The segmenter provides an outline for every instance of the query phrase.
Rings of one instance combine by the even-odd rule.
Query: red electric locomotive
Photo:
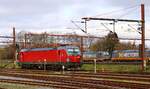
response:
[[[22,49],[18,54],[18,58],[17,62],[20,67],[21,65],[21,68],[44,68],[45,65],[47,69],[49,67],[56,68],[62,68],[60,67],[65,66],[65,68],[76,68],[81,66],[81,53],[78,47],[74,46],[61,46],[63,47],[51,48],[40,48],[26,49]]]

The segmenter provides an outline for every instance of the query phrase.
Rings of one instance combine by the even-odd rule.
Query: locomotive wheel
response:
[[[21,66],[21,69],[25,69],[25,65],[23,63]]]

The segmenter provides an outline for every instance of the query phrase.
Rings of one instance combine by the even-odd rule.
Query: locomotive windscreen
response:
[[[79,48],[68,48],[67,51],[69,55],[80,55],[80,51]]]
[[[71,55],[76,55],[74,56],[78,55],[82,55],[81,54],[79,47],[75,46],[63,46],[61,47],[56,48],[59,49],[65,49],[68,54]]]

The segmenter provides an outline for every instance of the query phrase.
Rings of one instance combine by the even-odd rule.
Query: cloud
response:
[[[28,26],[39,26],[43,24],[47,25],[50,24],[51,24],[53,28],[54,23],[56,26],[60,24],[63,25],[65,25],[66,20],[70,21],[73,18],[81,18],[81,16],[85,16],[88,14],[93,13],[96,6],[98,6],[97,3],[98,2],[92,1],[80,0],[59,0],[0,0],[0,17],[1,21],[0,22],[2,27],[2,25],[5,27],[9,26],[10,24],[15,25],[20,27],[23,26],[23,27]]]
[[[141,1],[143,1],[146,5],[146,29],[149,28],[149,23],[150,19],[149,15],[150,9],[150,0],[0,0],[0,35],[5,34],[10,35],[8,34],[12,34],[12,27],[15,26],[17,31],[18,32],[22,30],[36,32],[42,32],[46,30],[43,29],[49,29],[47,30],[46,31],[52,31],[53,29],[72,28],[77,28],[69,21],[74,20],[81,20],[82,17],[89,16],[94,16],[120,9],[138,5],[137,10],[135,11],[130,11],[127,13],[125,9],[120,12],[114,12],[108,15],[112,16],[112,18],[120,18],[119,16],[124,14],[125,13],[127,15],[122,17],[124,18],[128,18],[130,17],[131,19],[138,18],[139,20],[140,13],[139,15]],[[97,22],[93,24],[93,22],[91,26],[95,26],[99,29],[100,29],[99,23]],[[117,33],[121,35],[119,36],[123,36],[122,34],[126,35],[127,34],[119,32]],[[83,29],[84,28],[84,24],[78,24],[81,25]],[[93,35],[94,31],[95,30],[90,30]],[[107,15],[103,15],[102,17],[108,17]],[[88,22],[88,26],[90,27],[90,22]],[[102,35],[100,31],[98,35]],[[147,37],[149,32],[147,32],[146,37]],[[64,30],[60,30],[61,33]],[[97,32],[95,31],[97,35],[98,31]]]
[[[51,27],[55,28],[66,27],[71,26],[70,20],[81,20],[82,17],[89,16],[93,16],[114,10],[126,7],[131,5],[132,6],[136,4],[140,4],[140,0],[107,0],[109,1],[103,0],[60,0],[0,0],[0,28],[12,28],[10,27],[15,26],[18,28],[23,28],[21,29],[28,28],[51,28]],[[146,3],[149,3],[150,1],[148,0],[146,0]],[[134,17],[135,15],[131,16]]]

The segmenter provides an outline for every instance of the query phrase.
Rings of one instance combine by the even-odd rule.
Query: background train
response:
[[[140,53],[139,50],[115,50],[112,52],[112,56],[107,52],[106,51],[92,52],[84,52],[83,55],[83,59],[84,57],[83,61],[87,62],[88,61],[93,61],[93,59],[97,59],[97,61],[140,61],[141,59]],[[150,60],[150,50],[145,50],[145,58],[146,60]]]
[[[113,51],[111,60],[114,61],[140,61],[141,59],[141,55],[139,51],[140,50],[116,50],[114,51]],[[150,60],[150,50],[145,50],[145,60]]]
[[[94,51],[89,51],[87,52],[83,52],[83,61],[86,62],[93,61],[93,59],[97,59],[97,61],[103,61],[110,60],[110,56],[108,52],[104,51],[92,52]]]
[[[23,49],[18,53],[18,57],[17,62],[20,67],[21,65],[21,68],[39,68],[43,69],[45,65],[48,69],[49,67],[56,68],[62,68],[62,66],[65,66],[65,68],[76,68],[81,66],[81,53],[78,47],[74,46],[60,46],[62,47],[52,48],[39,48],[27,49]]]

